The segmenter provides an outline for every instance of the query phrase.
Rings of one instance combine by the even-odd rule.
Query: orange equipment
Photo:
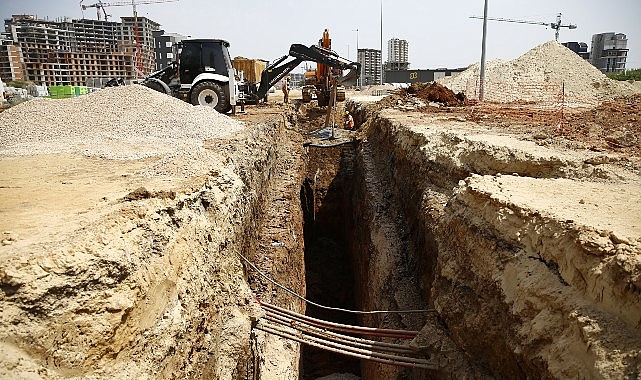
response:
[[[342,76],[342,70],[338,69],[333,69],[324,63],[318,62],[316,70],[308,70],[304,75],[304,85],[302,89],[302,94],[303,102],[308,102],[312,100],[313,95],[316,95],[319,106],[327,106],[330,102],[332,80],[332,76]],[[322,36],[318,44],[321,52],[326,55],[337,55],[331,49],[331,41],[328,29],[325,29]],[[341,85],[337,85],[336,97],[336,101],[345,101],[345,87]]]

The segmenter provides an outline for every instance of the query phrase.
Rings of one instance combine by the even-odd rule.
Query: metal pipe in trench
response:
[[[328,341],[315,337],[305,336],[301,333],[299,337],[290,332],[284,331],[275,327],[259,323],[256,328],[261,330],[284,338],[293,340],[303,344],[307,344],[319,348],[329,351],[362,359],[398,366],[429,369],[438,369],[437,365],[433,364],[426,360],[384,354],[355,348]]]
[[[334,331],[347,332],[362,335],[386,337],[413,338],[418,334],[418,331],[384,329],[358,326],[348,325],[325,321],[300,314],[260,301],[261,305],[266,308],[278,313],[307,323],[314,326],[323,328],[323,327]]]

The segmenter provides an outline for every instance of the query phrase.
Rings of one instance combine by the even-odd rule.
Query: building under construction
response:
[[[5,19],[5,31],[2,36],[2,47],[0,51],[0,78],[6,81],[30,81],[38,84],[55,85],[84,85],[97,78],[114,78],[135,79],[154,71],[154,48],[152,32],[159,29],[159,24],[144,17],[121,17],[122,22],[83,19],[73,20],[66,18],[54,21],[40,19],[32,15],[13,15],[11,19]]]

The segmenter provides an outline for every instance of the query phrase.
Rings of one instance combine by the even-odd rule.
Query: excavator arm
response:
[[[262,99],[271,87],[287,75],[301,63],[305,61],[317,62],[337,70],[350,70],[347,74],[341,77],[335,78],[337,82],[347,86],[355,84],[360,72],[361,68],[359,63],[346,60],[340,57],[332,51],[315,45],[308,47],[301,44],[291,44],[289,54],[280,58],[266,68],[261,75],[261,82],[256,94],[250,94],[257,99]]]

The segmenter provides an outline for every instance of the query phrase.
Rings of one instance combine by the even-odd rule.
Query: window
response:
[[[202,46],[202,63],[204,67],[208,67],[212,68],[216,72],[225,75],[227,73],[225,60],[223,55],[222,46],[220,43],[204,43]]]
[[[167,41],[165,44],[165,47],[170,48],[172,47],[172,43],[171,41]]]
[[[173,53],[170,52],[166,54],[166,58],[169,59],[173,59],[174,57]]]

